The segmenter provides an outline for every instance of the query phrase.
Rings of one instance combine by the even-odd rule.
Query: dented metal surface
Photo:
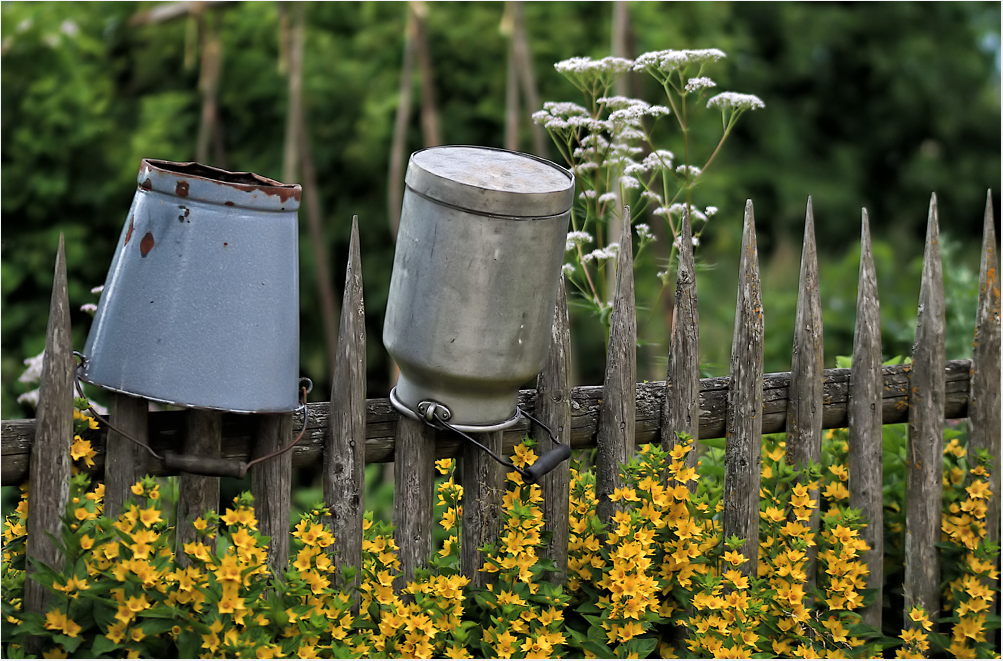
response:
[[[517,389],[541,370],[547,357],[575,181],[571,173],[548,161],[532,156],[491,148],[454,146],[416,151],[409,163],[383,333],[384,344],[401,369],[394,397],[404,408],[417,413],[421,403],[429,399],[449,410],[449,423],[464,431],[484,431],[515,424]]]
[[[81,378],[114,391],[183,406],[241,412],[290,412],[297,407],[299,344],[297,213],[301,188],[249,173],[225,171],[199,164],[143,160],[137,179],[138,187],[121,234],[84,351],[87,358]]]

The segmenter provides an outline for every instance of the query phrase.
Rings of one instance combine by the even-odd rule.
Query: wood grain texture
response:
[[[31,447],[35,437],[35,419],[3,421],[0,425],[0,482],[4,486],[16,486],[27,480]],[[386,397],[366,401],[366,463],[393,462],[398,415]],[[571,389],[571,444],[574,449],[595,448],[600,403],[603,398],[603,386],[578,386]],[[701,378],[699,439],[724,438],[731,377]],[[636,444],[659,442],[665,386],[664,380],[636,384],[635,439]],[[911,365],[882,366],[882,413],[884,425],[908,422],[908,399]],[[329,402],[309,404],[307,427],[304,437],[292,451],[294,467],[315,466],[322,462],[330,413]],[[763,379],[762,433],[785,432],[790,372],[766,374]],[[847,403],[851,369],[824,370],[823,429],[845,428],[848,424]],[[946,362],[944,374],[946,392],[945,419],[967,418],[971,360],[955,360]],[[256,430],[249,415],[223,414],[223,458],[249,461]],[[158,452],[179,447],[184,438],[185,411],[150,412],[149,422],[150,444]],[[92,442],[96,452],[95,465],[88,472],[98,480],[103,476],[106,458],[106,435],[101,430]],[[443,437],[436,441],[435,458],[463,456],[460,438]],[[529,421],[521,420],[503,434],[506,454],[529,432]],[[142,473],[157,476],[177,474],[163,468],[161,462],[148,456]],[[530,411],[535,410],[536,390],[521,390],[518,399],[519,406]]]
[[[823,331],[812,201],[809,196],[807,207],[796,312],[789,397],[787,413],[786,458],[788,465],[800,468],[821,463],[822,420],[823,404]],[[805,572],[807,585],[816,586],[817,546],[813,545],[806,550]],[[808,520],[808,525],[817,540],[820,525],[819,500],[819,488],[808,490],[809,497],[817,503]]]
[[[109,428],[105,456],[105,485],[104,514],[112,518],[117,518],[122,511],[124,503],[133,496],[130,488],[144,477],[148,454],[146,450],[121,434]],[[117,428],[144,443],[148,443],[148,400],[119,393],[111,393],[111,403],[110,407],[111,421]]]
[[[482,587],[492,580],[491,576],[480,572],[484,558],[479,549],[486,544],[493,544],[497,542],[502,527],[504,514],[502,504],[505,488],[506,468],[497,462],[485,452],[468,442],[464,444],[462,475],[463,494],[462,499],[461,562],[461,573],[470,579],[475,586]],[[478,435],[477,440],[497,454],[502,455],[502,432],[491,432]]]
[[[431,554],[433,515],[436,431],[422,422],[398,414],[399,418],[396,431],[396,441],[394,451],[394,513],[395,539],[400,549],[401,573],[395,583],[398,590],[414,579],[414,569],[425,564]]]
[[[337,356],[333,370],[329,427],[324,458],[324,498],[331,515],[329,522],[336,541],[333,546],[338,566],[361,568],[365,482],[366,414],[366,336],[361,257],[358,230],[358,217],[353,217],[351,238],[342,304]]]
[[[992,495],[989,500],[986,518],[988,539],[998,544],[1000,539],[1001,389],[1000,385],[1001,363],[1001,329],[999,263],[990,190],[986,204],[978,302],[969,399],[969,443],[972,451],[984,448],[994,460],[991,479]]]
[[[562,444],[571,444],[571,390],[569,385],[571,354],[570,332],[566,291],[563,276],[558,291],[550,348],[546,365],[538,377],[536,405],[534,415],[550,428]],[[556,563],[558,570],[547,577],[552,583],[564,585],[567,573],[570,471],[569,462],[564,462],[541,479],[540,484],[544,500],[543,509],[545,524],[544,530],[553,533],[545,551],[546,556]],[[546,432],[533,424],[530,435],[538,442],[537,455],[541,456],[553,448],[553,444]]]
[[[260,533],[271,538],[269,543],[268,564],[275,572],[282,572],[287,567],[289,556],[289,539],[291,507],[292,473],[292,457],[290,451],[258,464],[250,468],[251,488]],[[255,415],[258,425],[253,458],[265,456],[286,446],[293,439],[293,413],[288,413]]]
[[[634,449],[636,394],[636,309],[634,291],[631,218],[629,207],[624,207],[620,237],[620,248],[617,261],[617,286],[611,314],[611,324],[604,379],[604,396],[601,401],[597,435],[596,483],[597,515],[602,522],[608,522],[612,518],[615,508],[610,496],[616,488],[622,487],[619,465],[627,463]]]
[[[62,526],[61,522],[69,497],[69,482],[71,470],[70,446],[73,438],[74,361],[66,269],[64,236],[60,234],[56,258],[37,408],[37,436],[31,450],[31,463],[28,502],[26,557],[43,562],[57,569],[62,569],[63,557],[51,535],[60,540]],[[51,593],[33,579],[35,567],[27,561],[27,580],[24,587],[24,607],[28,612],[43,613],[51,598]]]
[[[905,572],[904,586],[906,614],[914,606],[923,605],[932,621],[936,621],[939,611],[940,558],[935,545],[940,539],[942,499],[942,467],[945,387],[943,377],[945,358],[946,320],[936,195],[932,195],[930,204],[920,292],[916,337],[912,355],[913,364],[909,405],[909,445],[907,453]]]
[[[861,511],[862,517],[867,523],[861,534],[870,549],[861,556],[869,570],[866,587],[877,590],[875,601],[861,612],[864,622],[881,629],[884,551],[883,515],[882,378],[881,367],[882,357],[879,295],[870,237],[868,216],[865,208],[862,212],[861,249],[848,411],[849,424],[848,445],[848,459],[850,507]]]
[[[725,458],[724,509],[723,525],[725,538],[735,535],[746,540],[740,550],[747,560],[740,569],[747,575],[754,576],[758,556],[759,492],[763,417],[764,323],[753,205],[750,199],[746,205],[730,371],[731,386],[728,393],[728,402]]]
[[[183,551],[184,544],[193,541],[198,537],[193,522],[208,510],[219,511],[219,478],[185,473],[181,473],[179,480],[179,496],[177,507],[175,556],[183,567],[188,565],[188,557]],[[183,448],[183,454],[213,458],[221,456],[222,412],[190,409],[187,413],[186,433]]]
[[[688,213],[681,223],[682,227],[675,294],[675,302],[666,376],[665,395],[662,412],[661,436],[663,447],[668,450],[675,446],[678,440],[677,433],[683,432],[695,439],[699,436],[700,406],[700,381],[699,316],[697,297],[696,272]],[[697,452],[691,452],[687,457],[687,465],[695,468],[697,461]]]

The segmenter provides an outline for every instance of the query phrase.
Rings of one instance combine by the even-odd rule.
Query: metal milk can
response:
[[[383,334],[384,345],[400,367],[400,377],[390,399],[398,410],[410,416],[431,419],[430,405],[457,430],[476,432],[493,431],[511,426],[518,420],[517,401],[519,387],[538,374],[546,362],[575,186],[571,172],[536,156],[483,147],[445,146],[414,152],[409,161]]]
[[[299,361],[298,248],[297,211],[301,194],[301,186],[284,184],[251,173],[226,171],[195,163],[178,163],[150,159],[141,161],[137,189],[114,255],[85,347],[81,378],[103,388],[173,405],[240,412],[285,412],[296,410]]]

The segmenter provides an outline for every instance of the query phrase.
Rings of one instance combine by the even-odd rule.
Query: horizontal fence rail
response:
[[[0,485],[17,486],[27,479],[30,454],[36,427],[35,419],[2,421]],[[399,416],[386,397],[366,400],[366,464],[393,461]],[[575,449],[595,447],[600,405],[603,395],[602,386],[580,386],[571,390],[571,444]],[[699,439],[724,438],[730,377],[701,378]],[[636,384],[636,418],[635,441],[640,444],[658,441],[665,387],[663,380]],[[908,422],[908,399],[911,367],[907,365],[883,366],[882,408],[884,424]],[[309,404],[307,427],[304,437],[293,450],[293,466],[321,465],[330,408],[328,403]],[[790,372],[766,374],[763,381],[763,434],[785,432],[790,382]],[[850,368],[824,370],[823,429],[846,428]],[[947,361],[944,374],[946,394],[945,419],[967,418],[971,360]],[[235,414],[223,414],[222,457],[248,460],[254,439],[257,417]],[[162,411],[149,413],[149,442],[156,451],[183,447],[188,411]],[[443,436],[436,443],[437,458],[462,456],[462,439]],[[521,421],[503,434],[504,449],[509,452],[529,432],[529,422]],[[92,473],[104,473],[106,435],[102,434],[92,444],[97,453]],[[536,390],[522,390],[519,399],[520,408],[535,411]],[[169,475],[160,462],[146,455],[144,474]],[[302,425],[302,416],[296,413],[293,423],[295,430]]]

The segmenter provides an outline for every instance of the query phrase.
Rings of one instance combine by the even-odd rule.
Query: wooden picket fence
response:
[[[620,250],[604,385],[569,387],[570,336],[564,287],[558,300],[549,359],[535,390],[521,391],[519,403],[575,448],[597,448],[596,476],[599,515],[611,516],[610,494],[620,485],[619,464],[626,462],[637,444],[657,442],[672,447],[681,431],[701,439],[726,437],[723,532],[748,540],[742,550],[749,559],[757,556],[761,435],[786,431],[788,462],[820,461],[822,429],[849,427],[850,501],[866,518],[868,586],[882,590],[882,424],[909,422],[905,605],[923,604],[932,615],[938,611],[940,517],[942,492],[941,465],[944,419],[969,418],[971,446],[1000,456],[1000,300],[991,193],[986,206],[974,359],[945,362],[945,313],[936,196],[930,205],[913,364],[882,367],[878,294],[866,210],[862,219],[860,274],[852,368],[823,370],[822,320],[811,199],[807,207],[791,373],[763,374],[764,323],[752,202],[746,206],[730,376],[700,380],[695,267],[686,222],[682,241],[666,382],[636,383],[636,318],[631,250]],[[432,553],[435,458],[462,457],[463,512],[461,569],[480,583],[478,547],[499,536],[506,469],[456,436],[399,415],[385,398],[366,400],[366,337],[357,221],[353,223],[331,402],[308,405],[305,436],[293,451],[255,466],[250,473],[261,533],[272,537],[269,562],[274,568],[287,565],[292,466],[323,464],[324,498],[330,509],[339,563],[356,567],[361,563],[365,463],[394,461],[394,521],[404,582]],[[53,564],[60,557],[45,532],[56,532],[68,495],[74,359],[72,355],[63,243],[60,238],[37,419],[2,422],[2,485],[18,485],[30,477],[28,554]],[[160,451],[180,448],[188,454],[249,460],[284,446],[303,423],[302,414],[234,415],[192,410],[149,413],[146,401],[116,394],[111,405],[112,423]],[[145,475],[167,475],[162,464],[113,430],[98,438],[95,474],[104,477],[107,514],[119,513],[132,484]],[[547,526],[554,533],[547,552],[560,569],[554,579],[563,580],[567,567],[569,469],[566,462],[542,480]],[[178,505],[177,545],[194,539],[193,518],[219,505],[219,478],[182,473]],[[547,434],[523,422],[511,430],[480,435],[484,445],[506,454],[528,433],[538,440],[540,454],[552,446]],[[999,541],[999,470],[994,470],[989,535]],[[31,580],[26,606],[42,610],[46,598]],[[621,229],[620,246],[631,246],[629,213]],[[880,627],[881,598],[864,615]]]

